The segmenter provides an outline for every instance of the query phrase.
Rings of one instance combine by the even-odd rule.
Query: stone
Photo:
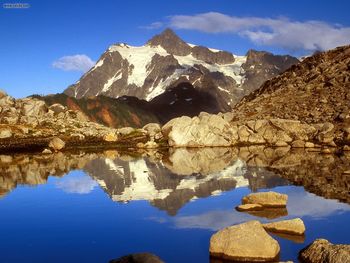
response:
[[[343,150],[346,151],[350,151],[350,146],[349,145],[345,145],[344,147],[343,145]]]
[[[65,146],[65,142],[59,138],[57,137],[55,137],[50,141],[48,146],[53,149],[53,150],[58,151],[64,148]]]
[[[272,232],[283,233],[287,234],[302,235],[305,233],[305,226],[303,222],[300,218],[296,218],[294,219],[289,220],[285,220],[269,223],[263,224],[263,226],[267,231]]]
[[[53,105],[49,106],[49,110],[51,110],[56,114],[60,114],[58,113],[65,112],[66,110],[66,108],[62,105],[58,103],[54,103],[56,104],[51,104]]]
[[[148,134],[152,137],[158,133],[161,132],[161,128],[160,124],[156,123],[149,123],[145,125],[142,129],[146,131],[147,131]]]
[[[165,263],[159,257],[153,254],[149,253],[134,253],[136,254],[132,254],[121,257],[117,259],[113,259],[108,262],[110,263]]]
[[[22,105],[21,112],[23,116],[32,117],[39,117],[44,115],[48,110],[46,105],[44,101],[39,100],[30,98],[25,98],[27,99],[22,99]]]
[[[0,130],[0,139],[4,139],[12,137],[13,135],[12,131],[9,129],[3,129],[5,130]]]
[[[118,140],[118,136],[114,133],[113,132],[109,133],[105,135],[104,134],[103,140],[107,142],[116,142]]]
[[[220,230],[211,237],[210,242],[210,249],[209,249],[211,256],[230,260],[254,262],[254,261],[265,262],[272,261],[278,257],[280,249],[278,242],[269,235],[266,232],[259,221],[249,221],[241,224],[228,227]]]
[[[42,152],[44,154],[52,154],[52,151],[49,149],[45,148]]]
[[[311,142],[306,142],[305,144],[305,148],[314,148],[315,146],[315,144]]]
[[[336,245],[331,243],[327,240],[323,239],[317,239],[307,247],[300,251],[299,256],[302,262],[315,263],[341,263],[350,262],[350,245]]]
[[[119,134],[123,135],[127,135],[135,131],[135,129],[131,127],[124,127],[122,128],[121,128],[117,130]]]
[[[179,117],[171,120],[162,127],[162,131],[163,135],[168,141],[169,146],[180,147],[193,147],[216,146],[232,146],[234,135],[229,123],[218,115],[206,114],[201,114],[200,117],[195,117],[191,118],[186,116]]]
[[[144,148],[152,149],[157,148],[158,148],[158,144],[156,142],[152,141],[148,141],[144,144]]]
[[[270,208],[277,207],[286,207],[288,197],[287,195],[269,191],[270,192],[266,192],[252,193],[242,198],[242,204],[259,204],[265,207],[272,207]]]
[[[305,142],[301,140],[296,140],[295,142],[294,140],[291,146],[294,148],[304,148],[305,146]]]
[[[262,210],[263,208],[263,206],[258,204],[243,204],[245,205],[240,205],[236,207],[236,210],[239,211],[253,211]]]

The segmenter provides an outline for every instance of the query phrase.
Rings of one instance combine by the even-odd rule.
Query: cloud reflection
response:
[[[330,216],[346,212],[350,212],[350,206],[347,204],[339,202],[335,200],[328,200],[310,193],[304,192],[303,188],[295,187],[291,187],[287,192],[289,199],[287,207],[288,211],[288,216],[279,218],[278,220],[299,217],[308,217],[314,219],[321,219]],[[258,220],[262,222],[267,222],[266,219],[235,211],[233,207],[229,210],[217,210],[195,215],[178,216],[167,220],[177,228],[191,228],[206,229],[215,231],[228,226],[252,220]],[[157,219],[158,222],[161,219]],[[163,218],[162,222],[164,222]]]
[[[97,182],[87,176],[83,176],[85,177],[76,177],[64,178],[60,181],[56,183],[56,187],[68,193],[87,194],[91,192],[97,185]]]

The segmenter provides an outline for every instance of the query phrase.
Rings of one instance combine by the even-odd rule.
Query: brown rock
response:
[[[236,207],[236,210],[241,212],[246,211],[253,211],[262,210],[263,208],[263,206],[259,204],[242,204],[244,205],[240,205]]]
[[[245,223],[224,228],[213,235],[210,240],[210,252],[211,256],[237,261],[260,262],[264,262],[271,261],[277,258],[280,250],[279,243],[266,233],[260,222],[256,221],[250,221]]]
[[[104,141],[111,142],[116,142],[118,140],[118,136],[114,133],[111,132],[111,133],[106,134],[103,138]]]
[[[245,204],[259,204],[265,207],[286,207],[288,197],[287,195],[274,192],[270,191],[271,192],[266,192],[252,193],[242,198],[242,203]]]
[[[297,219],[287,220],[283,220],[281,221],[264,224],[263,225],[263,226],[267,231],[274,232],[282,233],[299,235],[303,235],[305,232],[305,226],[303,222],[300,218],[295,218]]]
[[[302,262],[309,263],[341,263],[350,262],[350,245],[335,245],[324,239],[317,239],[311,244],[307,247],[300,251],[299,256]]]
[[[59,138],[57,137],[55,137],[50,141],[48,146],[56,151],[58,151],[64,148],[65,146],[65,142]]]

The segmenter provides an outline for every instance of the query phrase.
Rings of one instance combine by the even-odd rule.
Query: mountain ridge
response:
[[[123,96],[134,96],[148,101],[161,94],[167,89],[175,86],[181,82],[187,82],[193,85],[197,90],[204,90],[216,97],[223,109],[228,108],[224,105],[234,105],[245,95],[254,90],[265,80],[282,72],[293,64],[298,63],[297,59],[290,56],[276,56],[270,53],[255,51],[249,51],[246,56],[238,56],[228,52],[195,45],[187,43],[180,38],[170,29],[166,30],[150,39],[144,46],[136,47],[121,43],[110,46],[102,55],[93,68],[83,75],[79,81],[69,87],[64,91],[67,95],[78,98],[103,95],[115,98]]]

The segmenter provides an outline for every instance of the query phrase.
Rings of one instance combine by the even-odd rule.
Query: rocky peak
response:
[[[154,46],[162,46],[165,50],[171,54],[181,56],[189,55],[191,52],[191,47],[179,37],[176,35],[174,31],[168,28],[167,28],[160,34],[156,35],[147,42],[147,45]]]

